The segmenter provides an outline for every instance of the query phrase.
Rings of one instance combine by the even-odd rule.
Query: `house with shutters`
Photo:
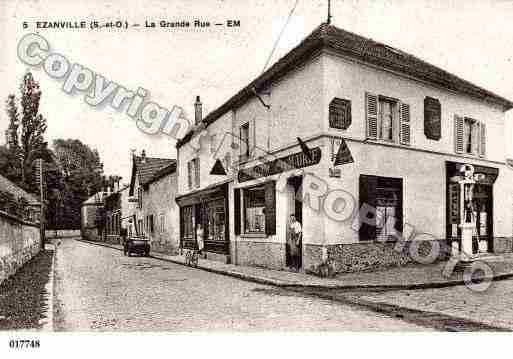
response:
[[[177,186],[176,161],[172,159],[148,157],[143,149],[140,156],[132,155],[132,170],[131,181],[128,193],[132,211],[122,216],[130,236],[144,236],[150,240],[151,250],[171,254],[177,254],[179,241],[178,236],[178,207],[175,201]]]
[[[177,143],[178,190],[177,203],[180,208],[180,243],[183,248],[192,247],[199,233],[203,235],[207,257],[237,264],[286,269],[289,264],[289,216],[293,213],[301,224],[300,265],[304,271],[315,271],[328,261],[335,272],[350,272],[405,264],[412,261],[410,242],[417,248],[420,240],[428,249],[443,244],[459,243],[462,202],[457,199],[452,181],[471,165],[476,175],[470,203],[475,224],[474,237],[487,243],[486,252],[512,252],[512,209],[513,175],[506,165],[505,112],[513,107],[512,102],[405,52],[328,24],[321,24],[297,46],[244,88],[203,118],[200,99],[196,100],[196,121],[189,133]],[[397,240],[401,236],[412,241],[398,247]]]

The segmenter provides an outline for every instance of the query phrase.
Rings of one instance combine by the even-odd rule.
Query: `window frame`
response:
[[[240,147],[239,156],[240,160],[242,161],[246,160],[250,158],[250,122],[246,122],[242,124],[241,124],[239,128]],[[243,130],[246,131],[245,138],[244,138],[243,134]],[[245,144],[245,153],[243,153],[244,147]]]
[[[400,118],[399,117],[399,100],[397,99],[381,95],[378,95],[378,107],[377,126],[378,128],[377,139],[381,141],[385,141],[391,143],[399,143],[399,135],[398,131]],[[383,130],[383,103],[387,103],[390,105],[391,113],[391,122],[390,126],[391,134],[391,138],[389,139],[383,138],[382,134]]]
[[[265,185],[251,186],[253,187],[244,188],[242,192],[242,222],[243,224],[241,234],[244,235],[267,235],[266,220],[266,215],[267,217],[266,208],[266,191],[267,189]],[[247,213],[249,198],[249,193],[255,191],[263,191],[263,201],[262,205],[264,218],[263,219],[263,228],[259,231],[248,231],[247,224]],[[258,208],[256,207],[249,207],[252,208]]]

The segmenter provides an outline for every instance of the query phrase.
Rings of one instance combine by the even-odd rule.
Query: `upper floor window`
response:
[[[139,209],[142,209],[143,192],[143,191],[141,187],[139,187],[138,190],[138,201],[137,205]]]
[[[388,141],[393,141],[395,136],[394,137],[395,128],[394,123],[397,119],[397,102],[392,100],[386,99],[379,97],[379,116],[378,120],[379,138],[380,139]]]
[[[199,158],[194,158],[187,163],[188,167],[188,185],[189,189],[196,188],[200,186],[200,165]]]
[[[250,137],[249,132],[250,134],[250,129],[249,122],[240,126],[240,159],[243,160],[248,159],[250,155],[250,142],[249,144]]]
[[[455,115],[455,152],[469,155],[480,156],[485,156],[486,138],[486,127],[484,123],[468,117],[462,117]]]
[[[370,93],[366,93],[365,103],[366,107],[367,139],[380,140],[397,143],[405,145],[409,145],[411,141],[410,134],[410,109],[409,105],[398,100],[384,96],[380,96]]]

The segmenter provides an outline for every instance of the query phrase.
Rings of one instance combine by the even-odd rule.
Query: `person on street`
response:
[[[302,227],[300,223],[296,218],[294,214],[290,214],[289,235],[289,240],[291,260],[292,268],[296,271],[298,271],[300,266],[300,249],[301,243]]]

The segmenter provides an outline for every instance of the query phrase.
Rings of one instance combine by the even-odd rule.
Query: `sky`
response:
[[[139,130],[135,122],[123,112],[118,112],[109,107],[91,107],[84,100],[85,93],[69,95],[62,90],[62,81],[50,77],[44,70],[23,64],[17,57],[16,50],[19,41],[26,33],[35,32],[47,38],[52,51],[62,54],[72,63],[77,63],[133,91],[140,87],[149,91],[147,98],[170,110],[176,105],[184,108],[188,118],[193,120],[195,95],[201,95],[204,115],[215,109],[260,74],[275,42],[296,0],[259,1],[255,0],[138,0],[131,1],[83,0],[0,0],[0,34],[2,42],[0,53],[0,99],[5,100],[9,93],[17,93],[23,74],[30,69],[43,90],[40,111],[48,120],[47,140],[51,143],[56,138],[76,138],[98,150],[103,161],[105,173],[122,175],[124,183],[129,181],[131,148],[140,153],[144,148],[148,156],[171,158],[176,157],[175,140],[165,135],[149,135]],[[509,99],[513,99],[513,1],[497,0],[458,0],[448,1],[396,0],[382,1],[332,0],[332,23],[336,26],[365,36],[403,50]],[[326,20],[327,0],[299,0],[298,5],[279,42],[270,65],[295,46],[322,22]],[[119,19],[144,26],[127,29],[35,29],[35,21],[106,21]],[[239,28],[215,27],[199,29],[144,28],[145,21],[176,21],[197,19],[214,23],[240,19]],[[511,116],[507,113],[507,153],[513,156]],[[0,112],[0,131],[3,135],[8,119],[3,108]],[[23,29],[23,22],[28,22],[29,29]],[[0,145],[5,141],[0,135]]]

